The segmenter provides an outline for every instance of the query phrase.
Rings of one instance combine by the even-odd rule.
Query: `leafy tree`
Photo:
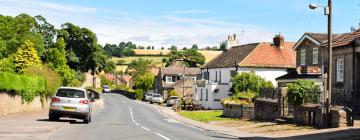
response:
[[[177,59],[182,59],[185,63],[187,65],[190,67],[197,67],[199,65],[203,65],[205,61],[205,56],[193,49],[186,49],[188,50],[180,51],[172,50],[170,53],[170,61]]]
[[[199,49],[198,45],[194,44],[193,44],[191,48],[191,49],[198,50]]]
[[[151,49],[154,50],[154,46],[152,46]]]
[[[62,66],[67,65],[66,53],[65,48],[66,45],[64,40],[61,36],[57,41],[57,42],[54,47],[49,49],[47,59],[47,61],[52,67],[57,68]]]
[[[180,97],[181,95],[174,90],[170,90],[170,92],[168,94],[169,98],[171,96],[176,96]]]
[[[137,59],[139,60],[133,60],[130,64],[129,62],[128,69],[133,69],[134,71],[132,75],[136,76],[135,77],[137,76],[144,75],[147,71],[148,73],[148,69],[149,67],[152,63],[152,61],[143,59],[141,58]]]
[[[147,91],[153,88],[154,79],[154,75],[153,75],[149,72],[145,73],[145,74],[140,76],[135,79],[135,88],[137,89],[141,89],[141,90],[146,92]]]
[[[224,41],[220,43],[220,50],[222,51],[226,51],[228,47],[226,41]]]
[[[161,50],[164,50],[164,47],[161,47]]]
[[[54,43],[54,39],[56,34],[56,30],[54,26],[51,24],[47,22],[46,18],[40,15],[38,15],[34,17],[36,22],[36,29],[38,33],[42,34],[42,36],[44,40],[44,44],[46,49],[47,49],[53,45]]]
[[[183,50],[187,50],[187,47],[183,47],[182,51]]]
[[[37,54],[36,50],[34,48],[34,44],[30,41],[25,41],[21,48],[20,47],[16,53],[15,58],[15,63],[16,71],[22,73],[26,70],[25,69],[32,65],[40,63],[40,59],[38,55]]]
[[[146,48],[143,46],[138,46],[138,49],[144,50]]]
[[[297,106],[301,105],[305,103],[319,103],[320,99],[320,86],[315,84],[313,81],[303,80],[298,80],[293,83],[291,83],[287,84],[288,90],[288,95],[289,103],[293,105],[293,106]]]
[[[173,45],[173,46],[170,47],[170,50],[177,50],[177,47]]]
[[[151,46],[147,46],[146,50],[147,48],[147,50],[151,50]]]
[[[273,86],[271,82],[269,81],[267,81],[263,78],[255,74],[255,72],[243,72],[238,74],[232,79],[232,83],[233,82],[231,90],[234,95],[236,95],[243,92],[251,92],[255,93],[256,97],[259,93],[261,88],[273,88]]]

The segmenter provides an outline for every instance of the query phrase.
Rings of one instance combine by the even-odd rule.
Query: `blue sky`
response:
[[[287,41],[297,41],[300,36],[305,32],[326,32],[326,27],[327,18],[323,14],[323,9],[311,10],[307,8],[309,3],[318,3],[318,5],[326,5],[327,0],[214,0],[103,0],[64,0],[60,1],[56,0],[0,0],[0,14],[6,15],[15,16],[21,13],[27,13],[31,15],[42,15],[50,22],[59,28],[62,23],[71,22],[80,26],[88,28],[97,33],[98,39],[100,44],[111,43],[118,43],[122,41],[131,41],[145,46],[149,45],[157,47],[175,45],[182,47],[188,47],[193,44],[197,44],[201,47],[217,45],[222,41],[226,39],[227,35],[236,33],[237,34],[241,44],[262,41],[271,41],[275,34],[282,33]],[[333,24],[334,32],[349,32],[351,26],[359,27],[360,18],[360,1],[356,0],[333,0],[334,10]]]

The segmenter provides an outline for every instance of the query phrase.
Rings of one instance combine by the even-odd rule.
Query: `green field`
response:
[[[216,121],[223,120],[231,120],[231,118],[226,118],[222,117],[223,110],[213,110],[211,111],[182,111],[178,113],[183,116],[191,119],[194,120],[202,122]]]

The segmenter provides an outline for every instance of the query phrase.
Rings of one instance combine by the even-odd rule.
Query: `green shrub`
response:
[[[233,82],[231,90],[233,94],[241,93],[242,92],[246,92],[250,91],[255,93],[255,95],[256,97],[259,93],[261,88],[274,88],[274,87],[270,81],[267,81],[263,78],[257,75],[253,72],[243,72],[238,74],[232,79],[232,83]]]
[[[137,89],[133,92],[135,92],[137,100],[142,100],[144,96],[144,93],[142,89]]]
[[[56,72],[60,75],[62,82],[63,85],[66,86],[70,85],[75,79],[76,81],[76,75],[75,70],[71,69],[68,65],[63,65],[65,66],[61,66],[57,68],[56,67]]]
[[[255,93],[251,91],[246,91],[248,92],[240,92],[233,95],[231,97],[225,98],[221,100],[221,104],[225,106],[229,104],[239,104],[237,105],[246,104],[250,104],[252,103],[252,99],[257,95]]]
[[[170,96],[174,96],[181,97],[180,94],[178,94],[175,90],[171,90],[168,94],[169,98]]]
[[[0,85],[0,90],[15,92],[22,97],[22,101],[24,102],[24,101],[28,103],[32,101],[34,97],[39,95],[45,92],[46,90],[46,82],[44,78],[38,76],[22,75],[12,73],[8,72],[1,72],[0,75],[0,80],[1,78]]]
[[[49,97],[53,96],[56,91],[61,85],[61,79],[59,75],[53,70],[47,67],[48,66],[37,65],[33,65],[26,69],[25,74],[28,75],[34,75],[44,78],[46,82],[46,89],[44,93],[44,97]]]
[[[113,81],[106,78],[105,75],[100,75],[101,85],[105,85],[112,86],[113,85]]]
[[[15,67],[14,58],[12,57],[8,57],[10,58],[6,58],[0,59],[0,72],[4,72],[7,71],[11,72],[15,72]]]
[[[298,80],[293,83],[291,83],[287,84],[288,90],[288,95],[289,103],[293,105],[293,106],[297,106],[301,105],[305,103],[319,103],[320,99],[320,86],[315,84],[313,81],[303,80]]]

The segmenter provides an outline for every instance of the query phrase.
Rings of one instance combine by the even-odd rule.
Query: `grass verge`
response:
[[[216,121],[225,120],[231,120],[231,118],[227,118],[223,117],[222,116],[223,111],[221,110],[213,110],[209,111],[184,111],[178,112],[180,115],[191,119],[194,120],[202,122]]]

